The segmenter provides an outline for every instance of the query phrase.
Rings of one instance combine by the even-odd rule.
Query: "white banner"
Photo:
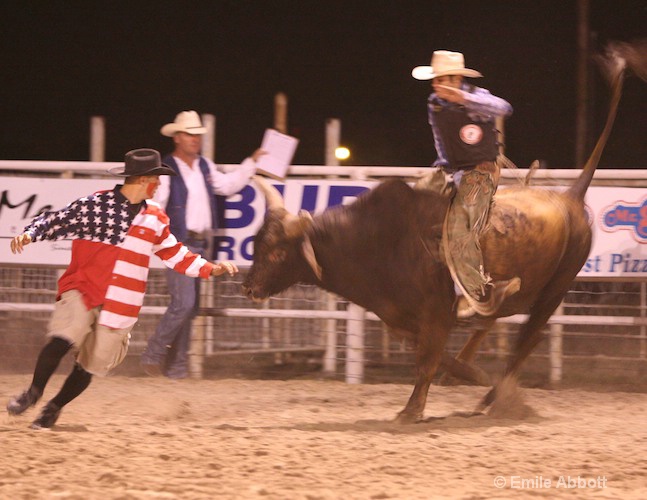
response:
[[[647,195],[642,188],[590,187],[587,193],[586,201],[593,225],[593,245],[589,259],[579,275],[583,277],[647,278]],[[46,209],[60,209],[73,200],[100,190],[113,188],[115,180],[22,178],[0,177],[0,263],[10,263],[64,265],[69,264],[71,241],[39,242],[28,246],[20,256],[11,254],[8,241],[20,232],[39,211]],[[226,200],[225,228],[220,230],[214,240],[214,260],[233,260],[240,266],[249,266],[253,257],[253,238],[263,221],[265,204],[262,194],[252,184]],[[365,182],[349,180],[288,180],[284,183],[272,182],[283,193],[287,209],[294,214],[303,209],[317,214],[334,205],[352,203],[360,193],[374,186],[376,182]],[[161,266],[160,262],[156,259],[155,266]]]

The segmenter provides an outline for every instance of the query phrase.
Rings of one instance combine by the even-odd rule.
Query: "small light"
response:
[[[345,160],[349,158],[350,156],[350,152],[348,148],[344,147],[337,147],[335,150],[335,157],[340,160]]]

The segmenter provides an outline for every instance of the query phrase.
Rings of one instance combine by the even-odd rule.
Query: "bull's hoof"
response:
[[[418,414],[406,413],[405,411],[401,411],[395,418],[394,422],[400,424],[412,424],[422,421],[422,414]]]
[[[484,397],[479,403],[476,408],[475,412],[481,413],[485,411],[489,407],[491,406],[494,401],[496,397],[496,387],[493,387]]]

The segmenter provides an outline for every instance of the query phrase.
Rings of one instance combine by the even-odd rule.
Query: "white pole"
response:
[[[210,315],[204,315],[205,327],[205,357],[213,354],[214,348],[214,328],[215,318]],[[215,306],[215,294],[216,280],[201,280],[201,298],[204,302],[206,307],[211,308]]]
[[[640,286],[640,317],[644,320],[647,316],[647,283],[642,282]],[[641,324],[640,331],[640,358],[644,360],[647,356],[647,326]]]
[[[191,340],[189,352],[189,377],[196,379],[202,379],[204,374],[205,348],[206,341],[205,334],[205,326],[203,320],[204,316],[198,316],[192,321],[191,328]],[[206,284],[206,280],[200,285]]]
[[[202,149],[202,155],[211,160],[215,162],[215,143],[216,121],[216,117],[211,114],[202,114],[202,121],[203,125],[207,130],[206,134],[203,136]]]
[[[192,326],[193,336],[190,353],[190,374],[192,378],[203,378],[204,370],[204,365],[206,354],[213,352],[213,326],[211,319],[207,322],[205,317],[202,322],[194,321]],[[213,161],[215,157],[215,116],[211,114],[204,114],[201,116],[202,124],[207,130],[203,137],[201,154]],[[200,285],[200,298],[206,298],[207,306],[213,306],[213,297],[208,290],[210,283],[202,282]]]
[[[338,339],[337,332],[337,321],[334,319],[323,320],[326,338],[323,365],[323,370],[325,374],[332,375],[336,374],[337,352],[337,343]],[[324,292],[326,299],[326,309],[331,310],[336,310],[336,298],[332,293]]]
[[[275,95],[274,104],[274,127],[277,131],[282,133],[287,134],[287,97],[285,93],[280,92]]]
[[[363,383],[364,369],[364,332],[365,310],[359,306],[351,303],[348,307],[346,350],[346,382],[350,384],[358,384]]]
[[[497,322],[494,327],[497,333],[497,337],[496,356],[499,359],[504,359],[508,357],[509,349],[508,334],[509,336],[508,327],[506,324]]]
[[[326,133],[325,156],[325,165],[330,166],[339,166],[339,161],[334,153],[340,144],[341,130],[341,123],[339,119],[331,118],[326,121]]]
[[[390,328],[386,324],[382,324],[382,354],[381,356],[383,361],[387,361],[390,357],[390,343],[391,339],[390,332]]]
[[[339,166],[339,163],[335,155],[335,151],[340,142],[340,133],[341,129],[340,120],[336,119],[329,119],[326,121],[325,152],[325,166]],[[324,330],[326,331],[326,351],[324,357],[324,372],[330,374],[334,374],[336,370],[336,361],[337,355],[336,351],[337,345],[337,339],[336,320],[330,319],[325,322]],[[327,293],[327,310],[335,310],[337,306],[337,299],[332,293]],[[348,374],[348,359],[346,369]]]
[[[550,359],[550,380],[551,384],[558,384],[562,381],[563,367],[563,324],[551,324],[550,327],[549,355]],[[554,313],[556,315],[563,315],[563,305],[560,305]]]
[[[105,161],[105,118],[101,116],[92,116],[90,124],[90,161],[95,162],[101,162]]]
[[[335,155],[335,151],[339,146],[339,139],[341,135],[341,122],[336,118],[329,118],[326,122],[326,136],[325,165],[335,167],[339,166],[339,161]],[[324,329],[327,333],[326,340],[326,353],[324,359],[324,372],[329,373],[335,373],[336,367],[337,351],[337,323],[333,318],[326,321]],[[328,293],[327,306],[328,310],[333,310],[337,308],[337,300],[334,295]],[[349,360],[347,357],[346,364],[347,382],[348,380]],[[330,178],[333,176],[326,176]]]

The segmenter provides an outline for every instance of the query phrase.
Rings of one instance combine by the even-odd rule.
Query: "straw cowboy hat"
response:
[[[162,164],[160,154],[157,150],[151,149],[143,148],[129,151],[125,156],[125,163],[124,167],[116,167],[108,170],[111,174],[124,177],[137,176],[145,176],[164,175],[175,176],[177,175],[173,169],[167,165]]]
[[[433,51],[433,53],[430,66],[417,66],[412,71],[412,75],[415,79],[422,80],[429,80],[437,77],[449,75],[458,75],[475,78],[484,76],[480,73],[472,69],[465,68],[464,61],[464,57],[462,53],[443,50]]]
[[[193,135],[203,135],[208,131],[202,124],[199,116],[196,111],[184,111],[176,115],[175,122],[164,125],[161,129],[161,134],[168,137],[172,137],[179,132],[184,132]]]

